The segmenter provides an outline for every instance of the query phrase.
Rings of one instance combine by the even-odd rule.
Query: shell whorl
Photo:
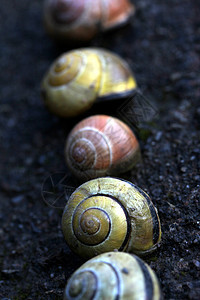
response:
[[[125,253],[108,252],[110,253],[103,254],[91,259],[84,264],[76,271],[72,274],[65,288],[64,295],[64,300],[93,299],[115,299],[154,300],[161,300],[162,297],[158,280],[155,273],[149,266],[136,256]]]
[[[100,177],[107,175],[117,174],[125,172],[133,167],[139,158],[139,144],[135,136],[128,126],[116,118],[104,115],[97,115],[85,119],[76,125],[69,135],[66,143],[65,154],[67,164],[73,174],[80,179],[88,179]]]
[[[68,244],[73,251],[81,256],[88,258],[97,255],[101,253],[115,250],[131,252],[142,255],[150,252],[154,250],[159,242],[161,237],[161,231],[159,218],[156,209],[147,194],[131,183],[124,180],[108,177],[91,180],[85,183],[78,188],[71,196],[67,203],[63,213],[62,222],[63,233]]]
[[[52,64],[49,70],[44,77],[41,88],[44,101],[47,107],[58,116],[69,117],[75,116],[82,113],[91,107],[95,100],[100,99],[116,99],[130,95],[131,95],[136,88],[136,82],[131,71],[125,61],[108,51],[96,48],[83,48],[85,49],[74,50],[63,54]]]
[[[92,178],[98,177],[98,175],[104,174],[111,164],[112,160],[112,151],[109,140],[99,131],[94,128],[86,127],[82,130],[78,131],[68,139],[66,148],[66,152],[67,164],[75,176],[82,179],[82,176]]]
[[[60,56],[52,66],[50,71],[50,75],[48,79],[48,83],[52,86],[57,87],[68,84],[68,83],[76,77],[80,69],[80,65],[85,63],[84,62],[84,58],[79,55],[73,54],[75,55],[64,55]]]
[[[63,25],[67,25],[69,26],[74,22],[83,14],[85,7],[85,0],[74,1],[70,0],[50,0],[48,6],[49,14],[51,14],[52,18],[55,22],[55,23]]]
[[[84,41],[88,40],[92,38],[100,31],[104,31],[118,26],[127,22],[128,20],[133,14],[135,10],[133,5],[127,0],[119,0],[117,1],[109,0],[46,0],[44,7],[44,21],[47,31],[51,35],[57,39],[66,40],[68,39]]]
[[[128,235],[128,226],[127,217],[125,211],[121,205],[110,197],[100,195],[93,196],[95,197],[90,197],[81,202],[74,211],[72,221],[72,225],[73,231],[77,239],[83,244],[87,246],[97,246],[101,244],[102,251],[105,252],[110,243],[113,243],[113,249],[119,249],[124,247],[124,243]]]

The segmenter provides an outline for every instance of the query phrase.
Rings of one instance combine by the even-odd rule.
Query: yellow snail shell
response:
[[[52,64],[49,70],[44,77],[41,88],[44,101],[49,110],[55,114],[62,117],[71,117],[76,116],[84,112],[90,108],[96,100],[120,99],[132,95],[136,88],[136,82],[130,69],[125,61],[118,56],[106,50],[95,48],[83,48],[85,49],[74,50],[63,54]]]
[[[161,300],[162,298],[159,282],[155,273],[146,263],[136,256],[125,253],[115,252],[107,252],[109,253],[102,254],[86,262],[71,275],[65,288],[64,295],[64,300],[76,300],[80,299],[89,300],[95,299],[120,300]]]
[[[65,239],[70,248],[77,254],[83,257],[88,258],[98,255],[102,253],[116,250],[134,253],[139,255],[143,255],[151,252],[155,250],[161,238],[161,229],[159,217],[157,211],[148,195],[138,187],[130,182],[120,179],[107,177],[92,180],[85,183],[75,190],[69,199],[64,209],[62,220],[62,228]]]
[[[139,144],[134,134],[126,124],[116,118],[104,115],[96,115],[87,118],[78,123],[71,131],[67,139],[65,150],[66,163],[74,176],[80,180],[87,180],[108,175],[117,175],[125,172],[131,169],[138,161],[140,157],[140,153]]]
[[[69,40],[67,39],[82,41],[86,41],[91,39],[100,31],[104,31],[126,23],[131,16],[133,15],[135,10],[133,5],[127,0],[46,0],[44,7],[44,21],[47,32],[53,37],[59,40]]]

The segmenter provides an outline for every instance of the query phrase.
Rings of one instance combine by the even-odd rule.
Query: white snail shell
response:
[[[135,185],[125,180],[108,177],[104,177],[89,181],[83,184],[72,194],[65,207],[62,218],[62,228],[65,239],[70,248],[77,254],[86,258],[90,258],[94,256],[102,253],[116,250],[129,252],[141,255],[152,252],[157,246],[161,238],[161,229],[159,217],[157,211],[148,195]]]
[[[64,295],[64,300],[76,300],[80,299],[89,300],[95,299],[120,300],[161,300],[162,298],[159,282],[155,273],[146,263],[136,256],[125,253],[110,252],[98,256],[88,261],[72,274],[65,288]]]
[[[136,89],[136,82],[130,69],[126,62],[118,56],[106,50],[95,48],[85,48],[83,49],[73,50],[62,55],[52,64],[43,79],[41,89],[43,99],[46,105],[51,112],[61,117],[74,117],[88,110],[93,105],[95,101],[102,101],[119,99],[133,95],[133,94]]]
[[[117,175],[125,172],[131,169],[138,161],[140,157],[140,150],[138,141],[131,129],[124,123],[116,118],[104,115],[96,115],[85,119],[78,123],[71,131],[67,139],[65,151],[66,162],[73,175],[80,180],[87,180],[108,175]]]
[[[44,22],[48,33],[56,39],[65,40],[71,39],[72,40],[85,41],[89,40],[95,36],[99,31],[104,31],[113,28],[122,24],[126,23],[133,14],[135,10],[133,5],[127,0],[46,0],[44,7]]]

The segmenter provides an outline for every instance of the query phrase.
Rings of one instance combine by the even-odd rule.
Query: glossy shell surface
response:
[[[93,104],[97,100],[120,99],[132,95],[136,88],[136,82],[130,69],[126,62],[118,56],[106,50],[95,48],[85,48],[83,49],[75,50],[65,53],[58,58],[51,66],[44,77],[41,87],[42,96],[46,105],[50,111],[59,116],[64,117],[72,117],[80,114],[89,109]]]
[[[69,39],[72,40],[85,41],[89,40],[95,36],[99,31],[103,31],[114,28],[127,22],[132,15],[133,15],[135,10],[133,5],[127,0],[46,0],[44,7],[44,22],[47,32],[56,39],[65,41]]]
[[[98,256],[88,261],[72,274],[65,288],[64,295],[64,300],[78,299],[82,299],[86,300],[91,299],[103,299],[110,300],[114,299],[133,300],[161,300],[162,298],[160,287],[156,274],[147,264],[136,256],[125,253],[115,252],[110,252]]]
[[[85,119],[77,124],[72,130],[67,139],[65,150],[65,156],[67,164],[74,176],[80,180],[87,180],[108,175],[117,175],[125,172],[129,170],[137,163],[140,158],[140,150],[138,141],[134,134],[127,125],[116,118],[104,115],[97,115]]]
[[[62,218],[62,230],[67,243],[72,250],[79,255],[88,258],[95,256],[102,253],[116,250],[129,252],[141,255],[148,253],[155,250],[161,238],[161,229],[159,217],[157,211],[148,195],[135,185],[125,180],[107,177],[92,180],[85,183],[75,190],[68,201],[64,210]]]

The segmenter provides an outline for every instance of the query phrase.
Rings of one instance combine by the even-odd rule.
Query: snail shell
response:
[[[66,143],[65,154],[67,164],[73,175],[80,180],[87,180],[108,175],[116,175],[130,170],[138,161],[140,157],[140,153],[139,144],[134,134],[127,125],[116,118],[104,115],[97,115],[85,119],[78,123],[73,129],[69,135]]]
[[[61,117],[72,117],[81,114],[90,108],[96,99],[100,100],[119,99],[132,95],[136,88],[136,82],[131,71],[125,61],[118,56],[106,50],[95,48],[83,48],[85,49],[74,50],[61,55],[51,66],[49,70],[44,77],[42,84],[42,95],[46,105],[50,111]]]
[[[140,255],[152,252],[157,246],[161,238],[161,229],[159,217],[157,211],[148,195],[138,187],[127,181],[109,177],[93,179],[83,184],[72,194],[65,207],[62,218],[62,230],[67,243],[72,250],[77,254],[83,257],[88,258],[98,255],[102,253],[116,250],[134,253]]]
[[[70,39],[74,40],[85,41],[89,40],[95,36],[99,31],[104,31],[118,26],[127,22],[129,18],[133,15],[135,10],[133,5],[127,0],[46,0],[44,8],[44,21],[47,32],[52,36],[57,39],[64,40]]]
[[[161,300],[162,298],[159,282],[155,273],[146,263],[136,256],[125,253],[110,252],[98,256],[86,262],[72,274],[65,288],[64,295],[64,300],[74,300],[83,299],[85,300],[100,299],[115,300],[113,299],[139,300]]]

